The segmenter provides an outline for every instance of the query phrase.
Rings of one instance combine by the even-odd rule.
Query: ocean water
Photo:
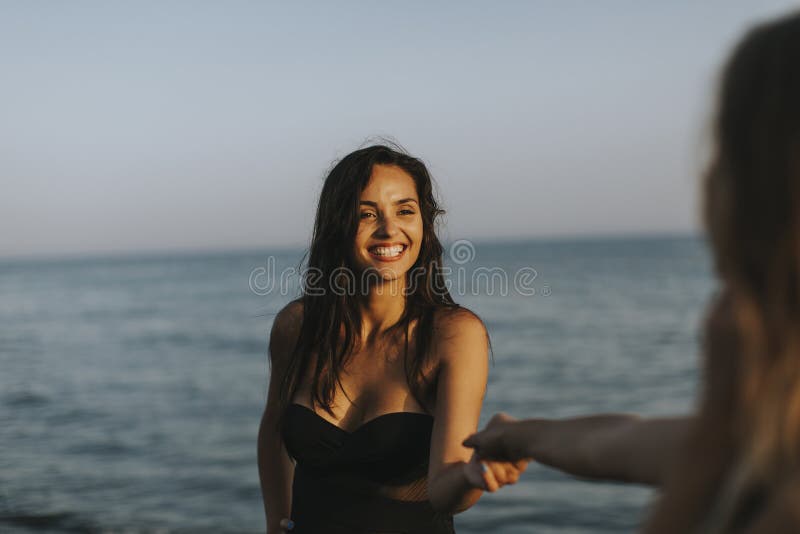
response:
[[[275,312],[295,296],[302,251],[255,251],[247,253],[191,254],[0,262],[0,532],[62,532],[257,533],[265,529],[256,464],[256,436],[267,384],[266,340]],[[697,384],[699,322],[714,285],[704,244],[696,238],[617,239],[454,244],[447,250],[454,298],[482,316],[492,337],[493,359],[481,425],[499,410],[518,416],[556,417],[601,411],[624,411],[651,414],[687,413],[693,406]],[[620,533],[636,531],[654,495],[650,490],[631,485],[588,483],[533,463],[517,484],[484,496],[473,508],[455,518],[458,533]]]

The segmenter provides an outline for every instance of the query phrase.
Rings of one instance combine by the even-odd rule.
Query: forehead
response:
[[[374,165],[370,179],[361,194],[361,200],[371,200],[375,201],[382,200],[392,200],[404,198],[411,198],[418,200],[417,196],[416,185],[412,177],[405,171],[399,167],[392,165]]]

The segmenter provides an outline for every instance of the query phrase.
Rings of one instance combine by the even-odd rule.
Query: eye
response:
[[[405,208],[399,211],[400,216],[401,215],[413,215],[416,213],[413,209]]]
[[[372,218],[376,217],[375,213],[371,212],[361,212],[360,215],[360,219],[363,219]]]

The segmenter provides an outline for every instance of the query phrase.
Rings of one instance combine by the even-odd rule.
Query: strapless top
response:
[[[293,534],[316,533],[395,533],[444,534],[453,532],[452,516],[435,512],[427,498],[427,478],[433,417],[427,414],[410,412],[395,412],[384,414],[370,420],[350,432],[328,421],[306,406],[293,403],[288,405],[281,430],[284,443],[288,452],[296,461],[292,495],[292,519],[296,525]]]

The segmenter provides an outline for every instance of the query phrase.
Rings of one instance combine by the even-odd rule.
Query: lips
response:
[[[403,257],[409,246],[403,243],[380,243],[371,246],[367,249],[370,256],[377,261],[386,262],[396,261]]]

